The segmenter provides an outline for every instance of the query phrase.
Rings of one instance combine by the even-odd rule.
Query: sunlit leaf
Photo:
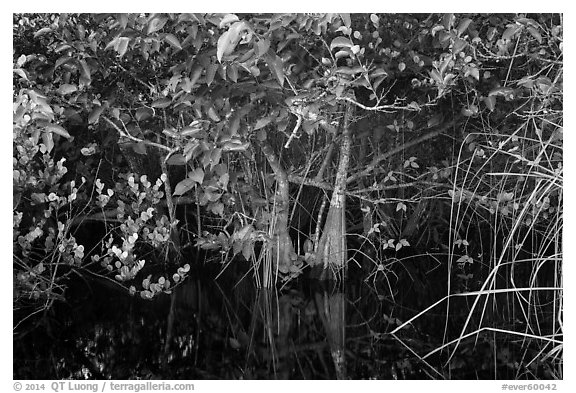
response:
[[[154,18],[148,23],[147,30],[147,34],[149,35],[162,29],[166,23],[168,19],[167,17],[163,17],[159,16]]]
[[[120,57],[123,57],[127,50],[130,39],[127,37],[119,37],[117,40],[115,47],[116,52],[118,53]]]
[[[164,97],[156,100],[152,102],[151,106],[155,108],[165,108],[169,106],[171,104],[172,100],[168,98]]]
[[[496,97],[494,96],[484,97],[483,101],[486,106],[491,112],[494,111],[496,101]]]
[[[256,46],[257,50],[256,53],[257,56],[261,56],[265,55],[268,51],[270,47],[270,41],[267,39],[260,39],[260,40],[256,42]]]
[[[78,89],[79,88],[75,85],[71,84],[63,84],[56,90],[58,94],[63,95],[67,95],[76,92]]]
[[[454,43],[452,48],[452,52],[453,54],[457,54],[460,52],[468,45],[466,41],[462,39],[458,38],[454,41]]]
[[[217,44],[217,59],[220,63],[222,61],[222,57],[229,54],[233,52],[235,46],[231,41],[229,38],[231,32],[227,31],[226,30],[219,38]]]
[[[349,13],[341,13],[339,14],[345,26],[349,28],[351,25],[351,18]]]
[[[266,117],[258,119],[254,127],[254,130],[257,130],[262,128],[269,124],[272,120],[273,119],[269,116]]]
[[[463,19],[459,24],[457,28],[458,35],[462,35],[466,30],[472,21],[471,19],[467,18],[465,19]]]
[[[205,175],[204,171],[200,168],[196,168],[196,169],[188,174],[188,178],[189,178],[200,184],[202,184]]]
[[[44,27],[36,32],[33,37],[36,38],[37,38],[47,33],[52,31],[53,30],[49,27]]]
[[[100,105],[93,109],[89,116],[88,117],[88,124],[94,124],[98,123],[98,119],[100,119],[100,116],[104,110],[104,105]]]
[[[220,22],[219,27],[220,28],[222,28],[231,23],[239,21],[239,19],[237,15],[233,14],[226,14],[222,19]]]
[[[349,38],[340,36],[333,39],[330,45],[330,50],[332,50],[335,48],[350,48],[355,45],[350,41],[350,39]]]
[[[182,50],[182,47],[177,37],[172,34],[167,34],[164,39],[165,41],[175,48],[179,50]]]
[[[541,35],[536,28],[530,26],[530,27],[527,28],[528,32],[536,39],[539,44],[543,43],[542,42],[542,37]]]
[[[213,106],[212,106],[208,109],[207,113],[208,117],[215,122],[220,122],[221,120],[221,119]]]
[[[510,24],[507,29],[506,29],[502,35],[502,39],[507,40],[511,40],[522,28],[522,26],[517,24]]]
[[[140,109],[136,110],[135,116],[136,120],[141,121],[145,120],[151,117],[153,117],[152,116],[154,112],[151,108],[138,108]]]

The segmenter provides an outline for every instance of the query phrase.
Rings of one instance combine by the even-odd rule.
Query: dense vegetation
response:
[[[442,344],[421,354],[423,360],[441,354],[446,362],[475,340],[495,345],[485,356],[513,370],[517,378],[562,378],[563,19],[561,15],[442,14],[15,14],[13,21],[13,185],[14,303],[16,330],[64,298],[70,281],[98,277],[146,300],[172,291],[200,264],[219,264],[222,270],[246,265],[257,286],[283,287],[302,276],[345,281],[352,270],[393,297],[404,277],[413,281],[418,297],[412,318],[394,325],[394,335],[428,313],[446,313]]]

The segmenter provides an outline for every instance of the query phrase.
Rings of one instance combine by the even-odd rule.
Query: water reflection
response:
[[[407,348],[386,333],[398,325],[397,312],[387,298],[365,282],[351,282],[344,286],[333,283],[305,282],[281,292],[258,289],[248,280],[237,282],[232,278],[217,281],[190,278],[170,296],[164,295],[152,301],[133,298],[96,282],[70,292],[70,303],[57,305],[43,320],[44,327],[32,330],[24,339],[17,335],[14,340],[14,378],[135,379],[256,379],[430,378]],[[416,331],[409,329],[406,333],[414,346],[423,341]]]

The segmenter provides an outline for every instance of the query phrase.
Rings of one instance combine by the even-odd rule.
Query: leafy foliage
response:
[[[360,249],[376,273],[389,272],[385,259],[418,249],[439,251],[449,273],[461,281],[447,293],[482,289],[491,275],[477,265],[499,270],[506,259],[516,260],[527,254],[534,263],[561,255],[562,185],[563,20],[561,15],[486,14],[183,14],[15,14],[13,22],[14,148],[14,273],[19,302],[25,299],[53,299],[63,294],[63,280],[73,271],[89,270],[115,281],[131,293],[147,298],[169,291],[191,270],[178,255],[189,246],[209,252],[209,259],[227,265],[241,257],[251,262],[255,277],[267,286],[297,277],[306,267],[328,260],[318,254],[324,233],[343,241],[332,251],[342,253],[350,246]],[[80,229],[95,221],[104,227],[96,246],[79,245]],[[324,192],[342,193],[344,214],[323,213]],[[340,146],[337,165],[333,147]],[[504,243],[493,240],[504,232]],[[536,281],[525,277],[528,287]]]

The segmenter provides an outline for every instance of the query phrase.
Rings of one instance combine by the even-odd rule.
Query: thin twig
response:
[[[302,122],[302,116],[298,114],[296,114],[297,118],[297,122],[289,138],[284,147],[285,148],[289,148],[291,142],[295,137],[300,126]]]
[[[146,145],[155,147],[161,150],[167,151],[170,154],[172,154],[180,148],[174,149],[169,147],[161,144],[146,140],[135,137],[129,134],[130,133],[121,129],[112,121],[106,117],[102,117],[105,121],[112,125],[115,130],[123,137],[127,138],[133,141],[138,143],[142,143]]]
[[[354,174],[347,179],[347,183],[350,183],[361,177],[367,176],[383,161],[396,154],[400,153],[408,148],[421,143],[429,139],[436,137],[450,128],[456,123],[457,119],[454,119],[440,128],[423,135],[402,145],[387,152],[381,155],[376,156],[368,166],[363,170]]]

